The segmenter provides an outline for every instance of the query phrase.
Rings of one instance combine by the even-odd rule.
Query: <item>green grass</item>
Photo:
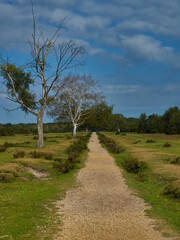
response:
[[[64,196],[66,190],[74,185],[75,181],[74,173],[80,168],[83,167],[83,163],[87,156],[87,151],[80,155],[80,162],[75,169],[65,174],[60,174],[54,169],[51,161],[40,159],[27,159],[25,158],[20,161],[21,159],[14,160],[11,155],[17,148],[14,148],[8,148],[6,153],[0,153],[0,166],[5,168],[16,161],[19,166],[23,167],[24,165],[32,167],[39,170],[45,170],[50,174],[45,181],[40,181],[31,174],[25,171],[20,172],[16,178],[11,182],[6,183],[4,182],[0,182],[0,236],[8,235],[9,237],[3,239],[24,240],[36,240],[38,239],[49,240],[53,239],[53,235],[59,230],[60,224],[59,216],[58,218],[55,202]],[[48,137],[45,143],[44,151],[52,151],[55,156],[62,154],[67,147],[73,140],[67,138],[67,134],[45,134]],[[24,140],[24,136],[17,136],[0,139],[0,144],[4,142],[4,140],[10,142],[22,142],[28,140]],[[32,142],[26,146],[18,147],[20,149],[28,152],[35,148],[36,141],[32,140]],[[55,139],[59,142],[49,142],[49,139]],[[32,139],[32,135],[27,137]]]
[[[180,234],[180,199],[175,199],[169,196],[165,196],[163,193],[165,187],[169,183],[174,180],[179,179],[179,173],[180,167],[176,166],[173,168],[169,168],[173,166],[168,164],[163,160],[167,157],[167,153],[172,154],[176,156],[180,156],[180,139],[177,135],[173,140],[173,136],[168,136],[172,139],[168,141],[171,142],[172,146],[168,148],[161,147],[168,139],[167,135],[165,140],[163,135],[155,135],[155,139],[153,134],[147,136],[143,134],[128,134],[125,136],[118,136],[112,133],[105,133],[106,135],[111,137],[115,140],[122,146],[127,150],[123,153],[117,154],[112,154],[118,166],[122,169],[122,164],[124,160],[134,157],[134,156],[140,160],[146,161],[149,167],[144,171],[142,175],[130,173],[124,170],[123,169],[123,174],[129,187],[133,190],[133,192],[144,199],[152,208],[149,210],[147,210],[147,214],[153,218],[160,219],[169,226],[176,232]],[[154,143],[146,143],[146,139],[153,139],[157,141]],[[139,144],[133,144],[137,139],[142,141]],[[166,171],[162,171],[161,173],[161,169],[166,169]],[[165,226],[162,230],[166,231]],[[150,155],[152,152],[152,156]]]

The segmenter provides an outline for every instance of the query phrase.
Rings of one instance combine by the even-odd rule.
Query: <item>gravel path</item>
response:
[[[115,165],[114,160],[105,149],[102,148],[95,133],[93,132],[89,145],[90,152],[85,167],[79,171],[77,178],[79,185],[78,187],[67,191],[66,197],[61,201],[58,202],[59,212],[63,217],[62,230],[53,238],[57,240],[139,240],[166,240],[161,235],[161,234],[153,229],[153,220],[149,219],[145,214],[144,211],[147,207],[143,200],[131,194],[122,176],[120,169]]]

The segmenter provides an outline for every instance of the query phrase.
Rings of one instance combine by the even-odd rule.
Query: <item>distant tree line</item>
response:
[[[176,134],[180,134],[180,110],[177,106],[171,107],[167,110],[165,112],[162,116],[155,114],[148,116],[144,113],[141,114],[139,118],[132,118],[134,117],[128,118],[125,117],[121,114],[113,114],[113,106],[109,106],[102,102],[97,109],[87,121],[85,122],[84,126],[91,129],[109,131],[133,132],[144,133],[155,133]]]
[[[30,124],[32,123],[26,124],[21,123],[19,124],[12,124],[9,123],[5,124],[0,124],[0,136],[12,136],[15,134],[32,134],[37,135],[37,124]],[[44,126],[44,132],[47,133],[53,133],[68,132],[72,131],[72,127],[70,123],[45,123]]]
[[[139,118],[132,118],[134,117],[126,118],[121,114],[113,113],[113,106],[108,106],[104,101],[96,106],[96,108],[91,114],[89,118],[85,119],[84,123],[79,129],[79,131],[85,131],[86,129],[90,130],[101,131],[116,131],[127,132],[150,133],[155,133],[176,134],[180,134],[180,110],[177,106],[169,108],[162,116],[155,114],[148,116],[144,113],[141,114]],[[8,123],[6,124],[0,124],[0,136],[10,136],[16,134],[37,134],[37,128],[36,124],[12,124]],[[72,125],[71,121],[67,120],[67,122],[61,121],[54,123],[44,123],[44,133],[51,133],[68,132],[72,131]]]
[[[141,133],[156,133],[175,134],[180,134],[180,109],[176,106],[174,107],[172,107],[165,111],[165,112],[162,116],[156,115],[158,114],[153,114],[147,117],[148,116],[144,113],[141,114],[138,123],[138,132]]]

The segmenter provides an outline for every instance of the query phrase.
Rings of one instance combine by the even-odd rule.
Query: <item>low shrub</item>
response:
[[[17,146],[17,143],[10,143],[6,141],[7,142],[4,142],[3,146],[6,148]]]
[[[88,135],[82,136],[78,136],[76,141],[75,141],[66,149],[65,153],[67,154],[66,159],[59,158],[53,159],[55,160],[54,167],[58,172],[65,173],[69,171],[69,170],[74,168],[77,163],[79,162],[78,158],[80,154],[81,153],[85,150],[88,150],[87,145],[89,139],[91,135],[91,133],[86,134]]]
[[[165,188],[163,193],[165,194],[163,195],[169,195],[174,198],[178,198],[179,200],[180,196],[180,180],[175,180],[177,181],[174,181],[167,186]]]
[[[130,158],[125,160],[124,161],[122,164],[123,168],[129,172],[133,173],[137,173],[142,171],[146,169],[147,167],[147,166],[146,162],[142,161],[137,160],[139,159],[134,158]]]
[[[62,158],[54,158],[54,161],[58,162],[62,162]]]
[[[0,152],[5,152],[7,148],[5,147],[0,147]]]
[[[63,161],[65,162],[56,163],[58,162],[54,163],[54,167],[58,172],[62,173],[66,173],[70,170],[70,166],[68,161]]]
[[[6,165],[2,166],[0,166],[0,172],[1,176],[2,176],[7,173],[12,174],[13,177],[18,177],[20,172],[23,170],[22,166],[19,165],[15,163],[7,163]]]
[[[155,143],[155,141],[151,139],[150,139],[145,142],[147,143]]]
[[[168,142],[167,142],[162,146],[165,147],[170,147],[172,145]]]
[[[29,153],[32,158],[42,158],[42,152],[39,152],[35,150]]]
[[[173,164],[180,164],[180,157],[175,157],[177,158],[171,158],[170,163]]]
[[[42,156],[47,160],[52,160],[53,159],[53,155],[54,154],[45,152],[41,154],[43,155]]]
[[[110,152],[115,153],[119,153],[124,151],[124,149],[120,146],[112,139],[108,137],[107,138],[104,134],[98,133],[98,135],[100,142],[104,144],[108,149]]]
[[[2,172],[0,172],[0,182],[9,182],[13,180],[14,179],[14,175],[10,173]]]
[[[47,160],[52,160],[53,158],[53,154],[51,153],[46,152],[42,152],[34,150],[35,151],[30,152],[30,156],[33,158],[45,158]]]
[[[30,141],[26,141],[17,143],[18,142],[14,143],[11,143],[6,141],[5,143],[4,141],[3,147],[7,148],[5,149],[12,147],[17,147],[22,145],[23,144],[30,144],[31,142]]]
[[[22,151],[18,151],[15,153],[13,153],[13,157],[16,158],[24,157],[26,155],[25,151],[21,150]]]
[[[66,149],[66,153],[69,155],[76,154],[77,157],[82,151],[89,149],[87,147],[87,140],[86,138],[82,139],[82,138],[74,142]]]
[[[136,141],[132,144],[137,144],[143,141],[139,140],[138,140]]]

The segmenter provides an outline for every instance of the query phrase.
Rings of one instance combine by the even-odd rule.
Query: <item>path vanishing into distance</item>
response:
[[[53,238],[57,240],[125,240],[169,240],[173,238],[166,238],[162,237],[161,233],[153,229],[153,220],[146,216],[145,211],[147,207],[143,199],[134,196],[127,186],[122,175],[121,171],[115,164],[114,160],[104,148],[102,148],[98,140],[96,133],[93,133],[88,146],[90,151],[89,152],[85,167],[79,171],[77,177],[78,187],[68,190],[65,198],[57,203],[62,221],[62,230]]]

